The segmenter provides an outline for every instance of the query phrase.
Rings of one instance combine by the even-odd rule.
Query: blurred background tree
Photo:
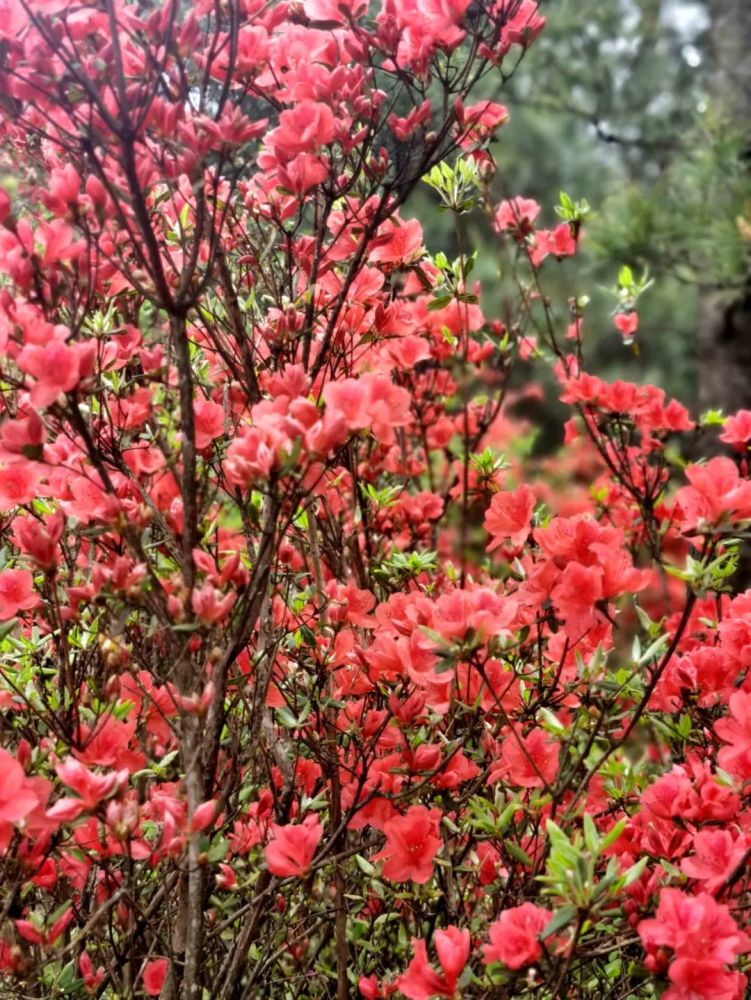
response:
[[[592,297],[585,314],[585,348],[590,366],[604,375],[656,383],[694,407],[724,409],[751,408],[751,169],[751,0],[542,0],[540,7],[549,22],[499,97],[510,109],[512,122],[501,130],[495,149],[498,170],[493,189],[497,199],[518,194],[536,199],[543,207],[546,225],[552,225],[560,190],[592,205],[580,254],[574,260],[547,267],[546,284],[556,302],[584,293]],[[638,276],[647,268],[655,283],[640,301],[639,351],[625,347],[611,320],[616,301],[612,291],[621,265],[629,265]],[[503,315],[507,278],[498,276],[493,236],[485,219],[471,215],[464,218],[466,244],[482,249],[476,272],[486,288],[484,302],[488,315]],[[445,246],[444,217],[422,211],[431,221],[426,236],[429,247]],[[483,96],[498,98],[497,78],[488,78]]]
[[[710,267],[700,276],[698,373],[699,401],[701,407],[717,405],[718,399],[726,411],[751,407],[751,196],[749,189],[751,170],[751,6],[747,0],[710,0],[710,59],[709,94],[729,146],[725,173],[718,176],[718,183],[724,184],[718,199],[728,210],[724,223],[728,238],[717,247],[725,270],[713,275]]]

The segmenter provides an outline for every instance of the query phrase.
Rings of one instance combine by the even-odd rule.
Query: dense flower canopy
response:
[[[2,995],[198,998],[303,997],[649,997],[740,1000],[746,989],[751,828],[751,595],[732,590],[739,540],[751,522],[747,411],[729,417],[717,436],[727,453],[684,463],[695,422],[657,387],[604,381],[585,370],[584,297],[554,305],[545,290],[546,273],[576,252],[588,206],[563,195],[557,213],[522,195],[495,200],[493,147],[511,113],[495,94],[546,24],[533,0],[312,0],[308,2],[7,0],[0,8],[0,380],[0,819]],[[406,199],[423,180],[449,215],[478,210],[513,261],[519,294],[502,321],[485,313],[466,247],[453,260],[430,246]],[[552,463],[530,458],[521,445],[530,430],[512,404],[537,389],[515,377],[520,359],[552,373],[570,413],[563,450]],[[638,287],[626,269],[614,325],[627,342],[638,334]]]

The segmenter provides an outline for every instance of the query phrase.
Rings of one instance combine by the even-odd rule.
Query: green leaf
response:
[[[700,426],[705,427],[711,427],[716,426],[720,427],[724,426],[726,419],[721,410],[707,410],[700,416],[699,421]]]
[[[577,914],[577,908],[571,905],[564,905],[555,912],[553,916],[540,935],[541,938],[546,938],[558,932],[570,924]]]
[[[444,308],[450,304],[453,297],[449,294],[444,294],[436,297],[429,302],[427,307],[429,311],[437,311]]]
[[[623,880],[623,886],[626,887],[638,879],[644,871],[650,859],[645,856],[632,866],[624,873]]]
[[[69,995],[78,993],[83,985],[83,981],[76,975],[76,966],[75,961],[71,961],[64,966],[57,981],[57,988],[64,993]]]
[[[504,840],[503,843],[504,848],[513,858],[521,863],[526,867],[532,868],[535,865],[532,859],[524,850],[511,840]]]
[[[621,835],[626,826],[626,820],[625,818],[618,821],[602,838],[600,842],[600,853],[602,853],[615,843]]]
[[[363,857],[359,854],[355,854],[355,860],[358,866],[363,873],[371,879],[376,873],[375,867]]]
[[[276,709],[276,714],[282,726],[289,729],[297,728],[298,724],[298,720],[287,708],[284,707]]]
[[[224,860],[226,858],[228,849],[228,841],[224,838],[220,838],[216,841],[215,841],[208,852],[208,860],[212,863],[217,863]]]
[[[593,856],[597,856],[600,852],[600,838],[595,824],[590,814],[585,812],[583,816],[583,824],[585,841],[587,848]]]
[[[18,618],[13,618],[0,624],[0,641],[6,638],[14,630],[18,623]]]

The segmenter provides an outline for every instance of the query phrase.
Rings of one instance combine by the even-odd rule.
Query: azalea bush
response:
[[[0,275],[0,871],[0,991],[3,997],[320,998],[742,998],[747,986],[751,840],[751,594],[735,593],[732,577],[751,517],[750,413],[704,415],[724,454],[697,460],[693,417],[656,387],[604,381],[586,371],[586,290],[550,302],[545,275],[576,252],[589,206],[564,194],[558,207],[494,197],[492,180],[509,112],[494,96],[545,25],[533,0],[383,0],[141,2],[12,0],[0,9]],[[482,212],[517,292],[500,317],[485,315],[459,217]],[[539,459],[517,404],[541,391],[527,377],[534,367],[553,372],[570,416],[560,454]],[[624,268],[614,289],[613,350],[637,338],[643,281]],[[419,184],[457,229],[452,252],[429,246],[405,202]]]

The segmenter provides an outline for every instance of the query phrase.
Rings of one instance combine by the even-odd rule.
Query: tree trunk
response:
[[[741,409],[751,409],[751,273],[744,287],[726,291],[705,285],[699,288],[698,380],[698,400],[700,412],[720,408],[726,415]],[[714,108],[734,127],[745,131],[744,147],[747,158],[751,151],[751,0],[709,0],[710,26],[710,99]],[[746,542],[741,545],[739,566],[733,581],[736,591],[740,593],[751,585],[751,546]],[[722,448],[714,432],[711,436],[705,434],[701,446],[705,456]]]
[[[725,415],[741,409],[751,409],[751,289],[724,291],[707,285],[699,288],[698,383],[698,401],[700,413],[712,409],[721,409]],[[712,442],[706,442],[708,450],[712,450]]]
[[[725,292],[709,287],[701,287],[699,295],[698,389],[700,409],[720,408],[726,413],[742,408],[751,410],[751,276],[750,283],[745,290]],[[716,111],[735,127],[747,130],[747,146],[751,152],[751,4],[748,0],[709,0],[710,23],[710,98]]]

